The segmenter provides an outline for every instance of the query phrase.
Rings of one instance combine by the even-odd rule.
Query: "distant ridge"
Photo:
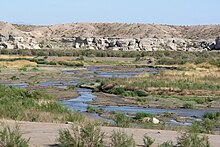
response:
[[[111,49],[114,50],[130,50],[137,51],[168,50],[191,51],[215,50],[219,50],[220,48],[220,25],[208,25],[186,26],[165,25],[155,24],[138,24],[116,23],[81,23],[59,24],[48,26],[43,26],[12,24],[5,22],[0,22],[0,49],[30,49],[53,48],[61,48],[72,49],[83,48],[99,50]]]

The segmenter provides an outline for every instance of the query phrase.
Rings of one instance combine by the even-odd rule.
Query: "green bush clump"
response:
[[[144,118],[145,117],[150,117],[151,118],[155,115],[145,112],[140,112],[136,113],[135,119],[139,120]]]
[[[27,72],[28,68],[27,70],[27,67],[22,67],[18,69],[20,72]]]
[[[136,98],[136,101],[139,102],[143,103],[147,101],[146,100],[145,98]]]
[[[203,128],[203,132],[210,134],[208,133],[213,133],[213,132],[216,127],[217,129],[219,124],[216,120],[208,119],[210,118],[205,118],[201,123],[201,127]]]
[[[129,90],[125,90],[125,88],[123,87],[115,87],[113,88],[109,91],[109,92],[113,94],[120,95],[124,97],[138,97],[136,96],[141,97],[148,96],[148,94],[146,92],[142,91],[135,90],[131,91]]]
[[[126,90],[122,87],[115,87],[111,89],[110,92],[110,93],[118,95],[122,95],[125,91]]]
[[[117,131],[113,131],[113,134],[111,136],[111,145],[114,147],[135,147],[135,142],[133,138],[133,136],[129,136],[124,132],[119,130]]]
[[[86,110],[86,112],[91,113],[97,112],[96,111],[96,109],[94,107],[90,106],[88,106]]]
[[[193,108],[193,104],[191,103],[184,103],[182,107],[182,108],[187,109],[192,109]]]
[[[155,140],[154,140],[150,137],[146,135],[148,134],[145,134],[143,139],[144,143],[144,145],[145,147],[149,147],[153,144]]]
[[[200,126],[196,123],[195,123],[191,126],[190,127],[187,132],[185,132],[181,133],[181,136],[177,138],[177,146],[180,147],[210,147],[210,143],[209,140],[207,136],[201,136],[199,135],[200,131]]]
[[[200,136],[196,133],[182,133],[182,135],[181,136],[177,138],[177,146],[184,147],[210,147],[210,144],[207,136],[198,137]]]
[[[159,147],[174,147],[174,145],[172,141],[167,141],[163,143],[158,146]]]
[[[83,62],[78,62],[64,61],[58,61],[59,66],[60,65],[71,66],[81,67],[85,65],[84,64]]]
[[[28,146],[29,139],[27,140],[23,138],[18,125],[16,125],[16,127],[12,129],[8,126],[1,128],[0,133],[0,146],[3,147],[28,147],[29,145]]]
[[[128,117],[123,113],[116,113],[114,117],[114,120],[117,127],[129,127],[129,119],[130,121],[129,117]]]
[[[212,113],[205,113],[203,116],[203,118],[207,118],[213,120],[215,120],[220,119],[220,112],[214,112]]]
[[[20,79],[16,76],[12,76],[10,79],[14,81],[17,80],[18,80]]]
[[[36,72],[40,70],[36,67],[34,67],[30,70],[34,72]]]
[[[78,147],[82,147],[86,146],[91,147],[103,147],[104,145],[104,133],[102,132],[101,131],[100,127],[90,123],[89,123],[84,126],[72,126],[72,127],[71,131],[67,129],[60,130],[59,132],[59,136],[58,140],[59,142],[59,146],[64,147],[73,147],[71,146]]]
[[[70,111],[59,103],[53,100],[51,96],[46,94],[42,91],[31,91],[14,87],[10,86],[11,87],[0,86],[0,118],[6,118],[16,120],[34,121],[55,122],[63,122],[71,120],[78,121],[83,121],[84,117],[80,114],[79,113]]]

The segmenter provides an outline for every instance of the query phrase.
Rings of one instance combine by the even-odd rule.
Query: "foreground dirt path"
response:
[[[56,141],[57,136],[58,138],[58,133],[59,129],[68,128],[72,125],[64,124],[44,123],[23,122],[18,122],[6,120],[0,120],[0,122],[2,122],[6,124],[6,125],[13,126],[14,126],[16,122],[20,127],[23,134],[23,137],[28,138],[30,138],[30,146],[33,147],[41,147],[56,146],[57,142]],[[112,131],[115,130],[119,129],[123,130],[128,134],[133,134],[133,136],[136,142],[137,146],[139,146],[143,145],[143,143],[142,139],[145,133],[146,133],[155,140],[153,147],[157,147],[159,143],[160,144],[166,141],[171,140],[175,143],[178,133],[174,131],[160,130],[141,129],[129,128],[124,129],[112,127],[102,127],[102,131],[104,131],[107,137],[110,136]],[[220,145],[220,136],[218,135],[208,135],[212,147],[219,147]]]

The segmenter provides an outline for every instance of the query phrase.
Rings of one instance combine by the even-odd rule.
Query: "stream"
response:
[[[159,114],[165,112],[175,113],[180,116],[202,118],[202,115],[207,112],[215,112],[218,110],[197,110],[179,109],[172,109],[154,108],[148,108],[133,106],[109,106],[95,105],[91,105],[95,108],[100,108],[108,112],[115,111],[117,111],[125,113],[134,114],[138,112],[147,112],[153,114]],[[65,100],[61,101],[62,104],[72,110],[78,111],[85,112],[89,104],[86,104],[86,102],[91,102],[96,96],[92,94],[92,90],[84,88],[77,88],[77,90],[80,95],[78,98],[69,100]]]
[[[196,110],[176,109],[172,109],[152,108],[148,108],[136,106],[112,106],[94,105],[90,105],[95,108],[100,108],[107,112],[116,111],[117,111],[129,114],[134,114],[138,112],[147,112],[153,114],[160,114],[164,112],[167,112],[174,113],[180,116],[187,117],[193,117],[197,118],[201,120],[203,114],[209,112],[215,112],[218,110]],[[77,88],[77,91],[80,96],[74,99],[66,100],[62,100],[61,102],[63,105],[71,110],[83,112],[86,112],[86,110],[89,105],[85,103],[93,101],[93,99],[97,96],[93,95],[93,94],[91,89],[83,88]],[[129,72],[100,72],[96,67],[92,68],[92,67],[87,70],[89,71],[93,71],[94,73],[88,75],[90,76],[110,78],[116,77],[117,78],[130,78],[141,73],[156,74],[159,72],[154,69],[146,68],[140,68],[139,71]],[[71,81],[67,82],[59,81],[49,81],[47,82],[42,82],[37,85],[41,87],[52,86],[53,86],[57,88],[63,88],[68,85],[76,85],[79,83],[77,82]],[[2,85],[9,86],[14,86],[22,88],[26,88],[28,86],[27,83],[18,83],[16,84],[4,84]],[[100,118],[105,120],[106,119],[101,117],[97,114],[95,113],[91,115],[97,118]],[[64,71],[64,73],[69,74],[74,74],[74,72],[70,71]],[[177,124],[179,123],[174,120],[170,120],[172,124]],[[182,125],[190,125],[190,123],[187,123]]]

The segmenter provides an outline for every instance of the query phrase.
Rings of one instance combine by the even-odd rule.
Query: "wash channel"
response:
[[[116,111],[128,114],[134,114],[138,112],[147,112],[153,114],[159,114],[165,112],[174,113],[178,115],[178,116],[187,117],[193,117],[197,118],[197,121],[201,119],[203,114],[209,112],[215,112],[218,110],[198,110],[178,109],[174,109],[152,108],[148,108],[136,106],[115,106],[107,105],[109,106],[99,105],[89,105],[95,108],[101,109],[107,112]],[[87,107],[89,106],[88,102],[92,102],[93,100],[96,96],[94,95],[93,94],[91,89],[83,88],[77,88],[77,91],[79,95],[79,97],[73,99],[67,100],[62,100],[61,102],[63,105],[71,110],[75,111],[86,112]],[[138,69],[141,71],[129,72],[123,72],[119,71],[113,72],[115,71],[109,72],[97,72],[100,70],[96,67],[90,67],[89,66],[88,71],[92,71],[95,73],[87,75],[91,77],[113,78],[130,78],[136,75],[141,74],[147,73],[150,74],[156,74],[159,72],[158,71],[152,68],[142,68]],[[67,82],[59,81],[50,81],[46,82],[42,82],[37,85],[41,87],[53,86],[57,88],[65,88],[65,86],[72,85],[76,86],[79,82],[71,81]],[[19,83],[17,84],[6,84],[4,85],[10,86],[14,86],[22,88],[26,88],[28,86],[27,83]],[[184,123],[179,123],[174,120],[170,120],[172,124],[179,124],[188,125],[191,124],[186,122]],[[92,116],[98,118],[105,120],[107,119],[101,117],[97,114],[93,112]],[[68,70],[70,71],[63,71],[63,73],[68,74],[73,74],[74,76],[74,71]]]

